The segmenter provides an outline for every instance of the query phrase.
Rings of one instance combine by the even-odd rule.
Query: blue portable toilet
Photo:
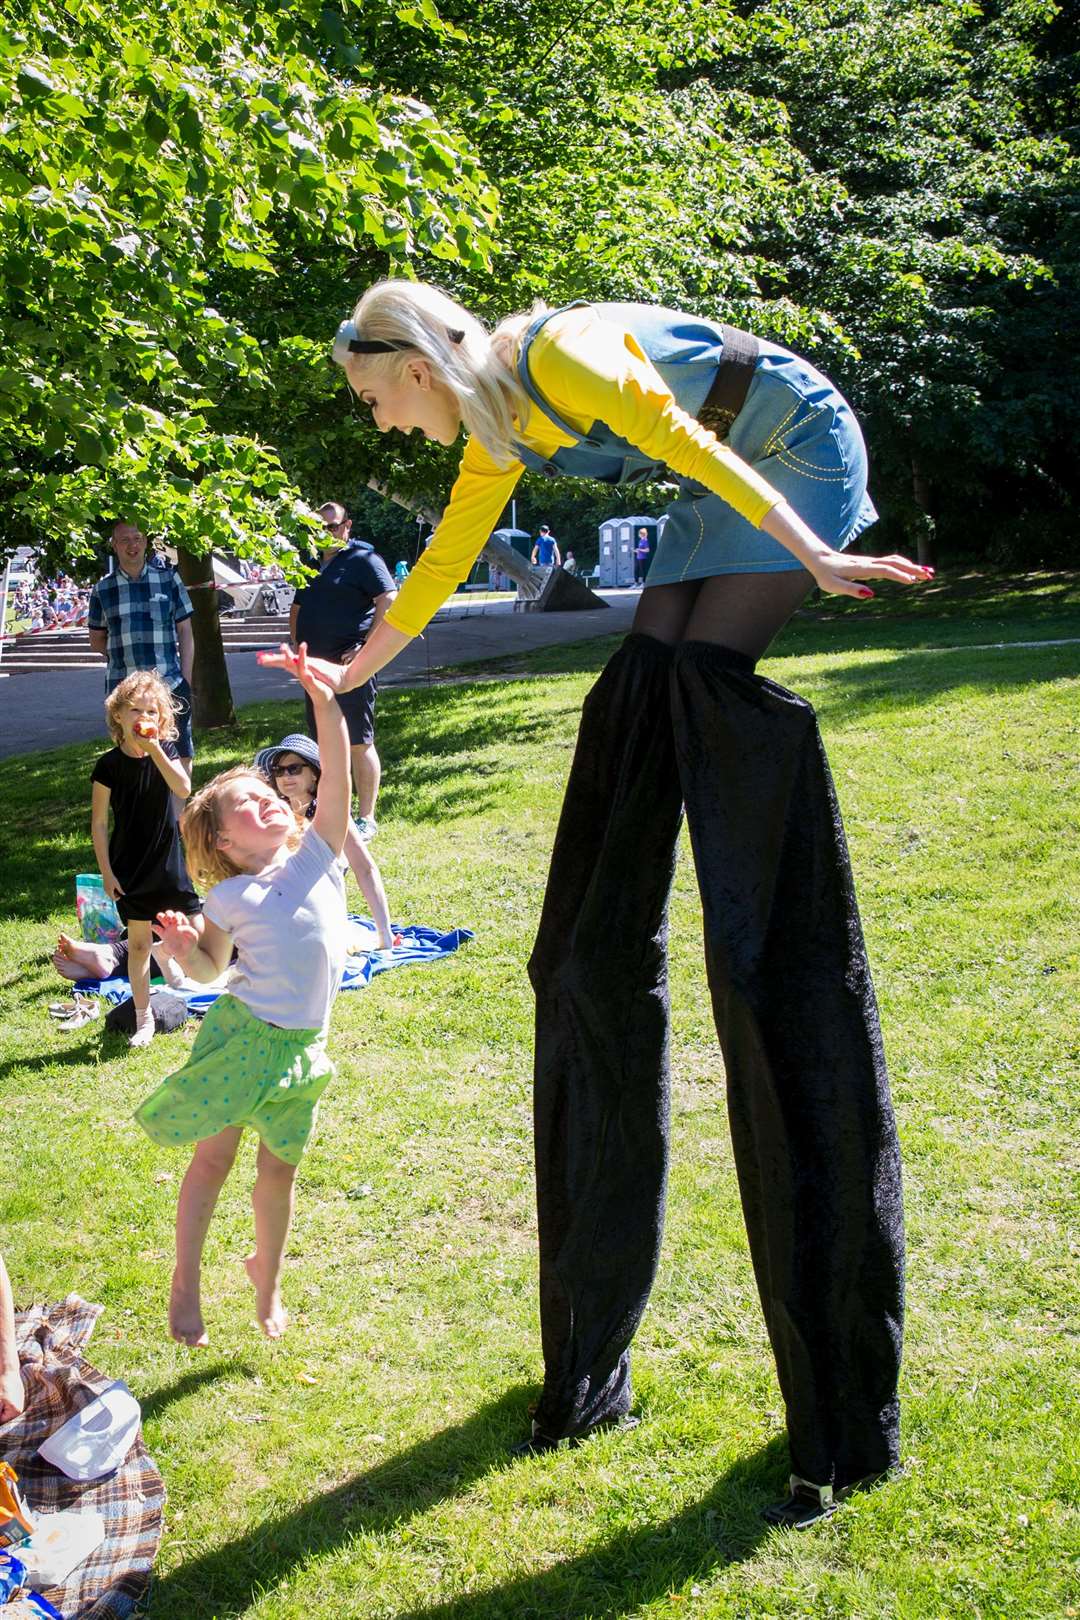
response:
[[[643,527],[649,531],[650,555],[655,552],[658,536],[658,521],[655,517],[639,515],[611,517],[599,525],[599,585],[602,589],[634,585],[634,549],[638,530]]]
[[[528,532],[512,526],[507,526],[492,531],[492,538],[500,540],[508,544],[528,562],[531,557],[533,546],[532,535]],[[514,588],[514,582],[501,577],[497,579],[492,577],[492,565],[489,564],[489,585],[493,588]]]

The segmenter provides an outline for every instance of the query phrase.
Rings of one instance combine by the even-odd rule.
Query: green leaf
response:
[[[80,429],[75,433],[74,446],[74,451],[77,458],[85,464],[100,464],[105,458],[105,448],[100,438],[87,429]]]
[[[31,64],[24,64],[17,74],[16,84],[22,95],[28,100],[37,100],[53,94],[56,89],[54,82],[43,72]]]

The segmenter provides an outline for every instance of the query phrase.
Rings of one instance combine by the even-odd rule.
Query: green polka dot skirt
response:
[[[186,1064],[166,1079],[136,1110],[135,1119],[155,1143],[164,1146],[181,1146],[209,1138],[227,1127],[252,1127],[274,1155],[291,1164],[298,1163],[315,1126],[319,1098],[334,1071],[325,1049],[325,1038],[319,1031],[281,1029],[259,1020],[239,999],[224,993],[209,1007]]]

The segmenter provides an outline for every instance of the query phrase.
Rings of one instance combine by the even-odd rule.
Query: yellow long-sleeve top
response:
[[[586,305],[565,310],[545,323],[531,345],[528,358],[530,377],[541,395],[563,419],[585,434],[599,421],[652,459],[707,487],[758,528],[782,496],[706,428],[682,410],[631,332]],[[466,442],[458,476],[434,537],[386,614],[386,622],[402,633],[415,637],[469,572],[525,470],[520,460],[500,468],[475,437]],[[577,442],[534,404],[519,442],[546,457]]]

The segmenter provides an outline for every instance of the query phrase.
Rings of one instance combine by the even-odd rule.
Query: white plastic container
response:
[[[55,1431],[39,1448],[38,1455],[74,1480],[84,1482],[101,1478],[118,1468],[126,1456],[137,1434],[141,1420],[140,1406],[122,1381],[117,1381]]]

